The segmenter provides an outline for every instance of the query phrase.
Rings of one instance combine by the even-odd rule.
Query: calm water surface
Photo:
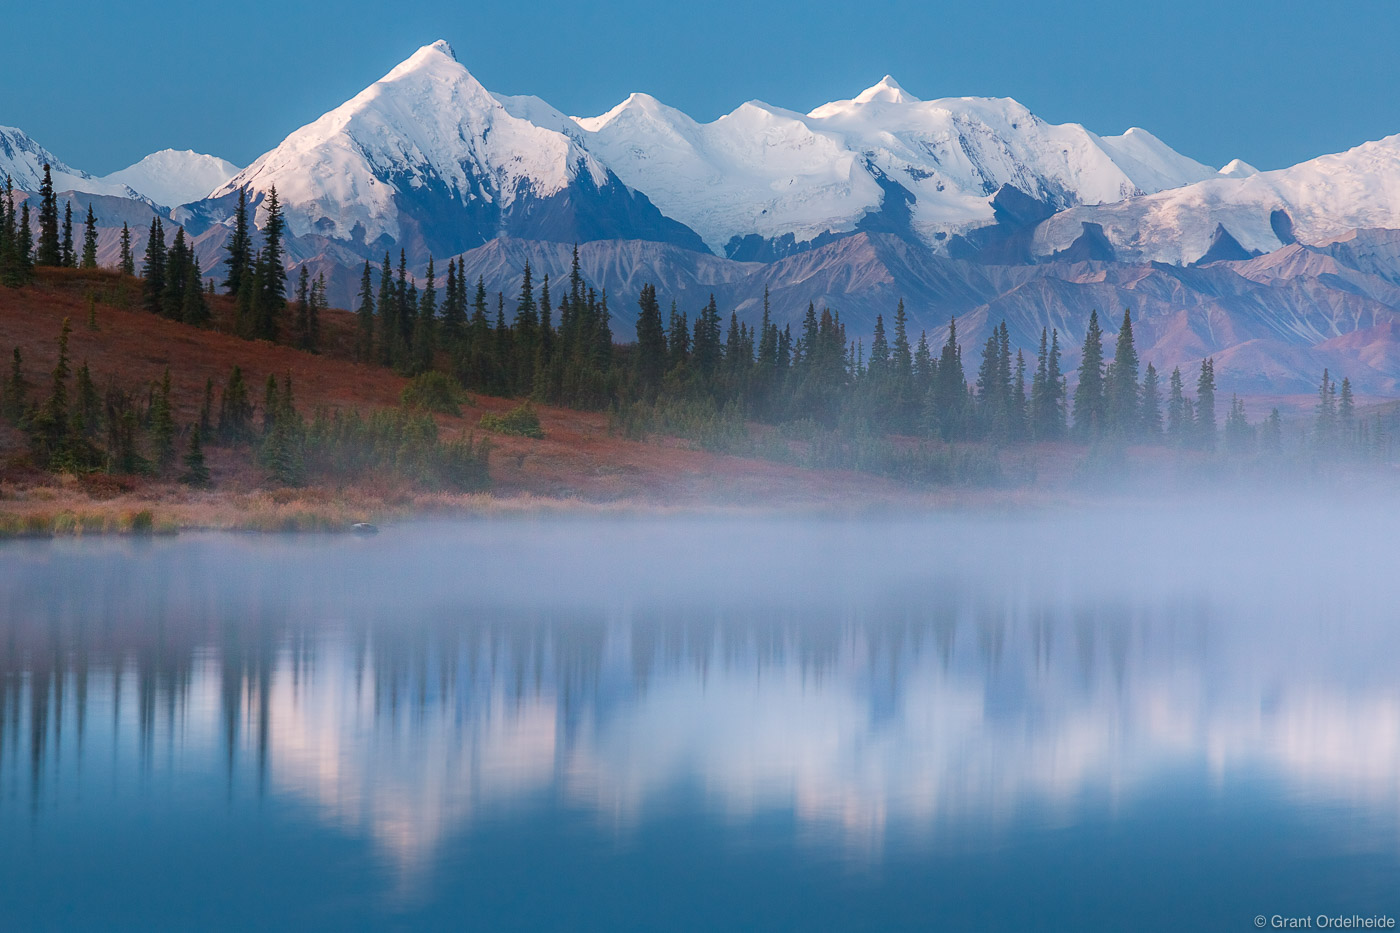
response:
[[[1256,916],[1400,915],[1400,508],[1340,506],[1324,510],[1188,508],[860,521],[747,520],[492,521],[403,525],[372,538],[193,535],[150,541],[17,542],[0,546],[0,929],[963,930],[1253,930]]]

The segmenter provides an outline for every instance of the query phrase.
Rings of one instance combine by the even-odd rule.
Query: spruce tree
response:
[[[27,200],[21,207],[20,218],[14,250],[18,281],[25,282],[30,280],[36,260],[32,248],[33,241],[31,227],[29,206]]]
[[[373,356],[375,332],[374,319],[376,310],[371,268],[367,259],[363,267],[357,307],[357,335],[355,349],[355,358],[359,361],[369,361]]]
[[[1281,419],[1278,408],[1274,407],[1263,424],[1260,433],[1260,445],[1262,450],[1270,454],[1277,454],[1281,451],[1282,445]]]
[[[123,221],[123,227],[120,240],[120,248],[119,269],[123,275],[134,276],[136,271],[134,256],[132,249],[131,233],[127,223]]]
[[[185,302],[185,295],[191,255],[187,248],[183,227],[178,227],[173,241],[164,258],[163,267],[165,281],[161,302],[161,314],[173,320],[181,320]],[[197,289],[200,283],[196,282],[192,284]]]
[[[877,391],[883,390],[888,381],[890,362],[890,350],[883,322],[882,315],[877,314],[867,368],[868,379],[877,386]],[[979,379],[979,389],[981,384]]]
[[[179,314],[179,319],[185,323],[197,326],[203,326],[209,322],[210,316],[207,299],[203,285],[202,272],[198,258],[191,249],[186,252],[187,258],[187,270],[185,274],[182,305]]]
[[[1037,353],[1036,369],[1032,377],[1030,400],[1030,420],[1031,436],[1036,439],[1046,439],[1045,425],[1048,382],[1048,329],[1043,326]]]
[[[395,295],[390,255],[386,250],[380,274],[377,308],[379,316],[379,341],[378,352],[380,364],[387,366],[392,365],[396,355],[396,345],[398,330]]]
[[[1162,438],[1163,428],[1159,382],[1158,374],[1153,364],[1149,362],[1143,380],[1141,402],[1141,435],[1151,443],[1159,442]]]
[[[225,280],[223,284],[226,294],[235,297],[239,296],[245,280],[251,273],[252,257],[252,247],[249,229],[247,206],[247,189],[242,187],[239,190],[233,230],[225,247],[226,253],[225,263],[227,270]]]
[[[253,412],[246,385],[240,368],[236,364],[232,369],[221,398],[218,434],[221,441],[227,444],[236,444],[249,439],[252,435],[252,418]]]
[[[153,401],[150,414],[150,433],[157,470],[163,473],[173,464],[175,456],[174,438],[176,429],[171,394],[171,371],[166,367],[161,383]]]
[[[1078,385],[1074,397],[1073,413],[1075,434],[1082,441],[1086,442],[1098,439],[1104,431],[1105,419],[1104,377],[1102,347],[1102,334],[1096,310],[1091,312],[1082,351]]]
[[[1026,387],[1026,363],[1023,352],[1018,348],[1014,373],[1014,383],[1009,405],[1010,417],[1010,432],[1013,440],[1021,440],[1027,437],[1029,433],[1028,412],[1028,403]]]
[[[144,307],[153,314],[162,312],[165,287],[165,246],[163,230],[160,217],[156,216],[152,219],[143,269],[144,286],[143,284]]]
[[[1174,368],[1169,381],[1169,397],[1167,411],[1167,425],[1166,429],[1167,441],[1178,447],[1185,445],[1193,427],[1189,418],[1183,391],[1183,380],[1179,366]]]
[[[286,274],[282,241],[285,230],[285,224],[275,185],[270,188],[264,203],[266,210],[266,217],[263,229],[263,246],[260,252],[260,267],[262,276],[260,300],[254,336],[274,342],[278,339],[280,323],[286,304]]]
[[[1058,343],[1058,330],[1052,327],[1051,334],[1051,342],[1047,367],[1047,387],[1048,403],[1046,409],[1046,437],[1050,439],[1059,439],[1065,437],[1068,432],[1067,421],[1067,383],[1060,365],[1061,353]]]
[[[84,226],[84,237],[81,263],[83,269],[97,269],[97,233],[96,218],[90,202],[87,208],[87,213]]]
[[[310,296],[309,273],[308,267],[304,264],[300,266],[294,300],[294,317],[295,345],[303,349],[309,347],[310,333]]]
[[[1217,443],[1217,424],[1215,410],[1215,383],[1213,358],[1206,358],[1202,362],[1197,384],[1197,395],[1195,407],[1195,428],[1197,443],[1204,451],[1215,451]]]
[[[38,246],[35,264],[39,266],[60,266],[62,262],[58,212],[51,174],[50,166],[45,164],[40,190],[40,203],[38,220],[39,228]]]
[[[31,440],[40,463],[49,468],[67,468],[73,466],[69,441],[71,424],[67,385],[71,372],[68,354],[69,339],[72,329],[70,320],[64,317],[58,342],[57,361],[52,373],[50,394],[35,416],[30,427]]]
[[[1355,404],[1349,377],[1343,377],[1339,392],[1337,410],[1337,419],[1340,438],[1344,448],[1349,449],[1356,447],[1357,438],[1356,433]]]
[[[433,257],[430,254],[424,282],[424,287],[419,296],[412,343],[413,347],[413,356],[412,369],[416,374],[431,370],[436,349],[437,299],[436,271]],[[531,367],[522,367],[527,371]],[[527,384],[524,391],[528,391]]]
[[[321,322],[324,312],[328,310],[328,302],[325,275],[323,271],[317,277],[312,286],[309,313],[309,339],[307,349],[313,352],[320,352]]]
[[[1324,369],[1318,395],[1314,432],[1314,442],[1320,449],[1329,450],[1335,445],[1337,430],[1337,412],[1335,384],[1331,379],[1329,369]]]
[[[636,326],[637,342],[634,367],[640,396],[649,401],[654,401],[666,368],[667,348],[661,313],[654,286],[649,283],[643,286],[638,302],[639,310]]]
[[[941,351],[936,370],[936,385],[931,401],[930,423],[946,441],[962,437],[967,396],[967,384],[961,356],[961,348],[957,341],[956,319],[951,317],[948,334]]]
[[[191,427],[188,449],[183,458],[185,471],[180,478],[181,482],[196,487],[207,487],[210,482],[210,472],[207,466],[202,447],[202,437],[203,431],[198,423]]]
[[[61,248],[62,266],[74,269],[77,265],[73,233],[72,212],[71,200],[66,202],[62,230]]]
[[[718,370],[722,359],[721,329],[720,318],[715,298],[711,293],[708,304],[702,309],[695,321],[691,358],[698,374],[706,381],[711,380]]]
[[[1130,312],[1125,310],[1116,342],[1114,358],[1109,367],[1105,387],[1105,427],[1107,433],[1122,439],[1132,439],[1138,434],[1141,421],[1140,402],[1140,392],[1138,383],[1139,359],[1135,346]]]
[[[100,434],[102,409],[101,401],[88,364],[85,360],[77,372],[75,402],[70,417],[71,430],[74,437],[87,441],[95,440]]]

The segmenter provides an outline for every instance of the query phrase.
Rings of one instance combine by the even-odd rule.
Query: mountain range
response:
[[[975,347],[1004,318],[1016,344],[1031,350],[1045,327],[1057,327],[1071,348],[1081,340],[1090,309],[1099,309],[1112,331],[1124,308],[1132,308],[1142,357],[1168,369],[1214,355],[1222,389],[1252,393],[1308,391],[1326,366],[1348,373],[1360,390],[1378,394],[1400,389],[1400,135],[1276,171],[1260,172],[1238,159],[1219,169],[1188,159],[1142,128],[1102,137],[1077,124],[1049,124],[1010,98],[917,99],[889,76],[857,95],[800,113],[753,100],[706,124],[639,92],[598,117],[569,117],[536,97],[492,94],[439,41],[425,46],[353,98],[292,133],[246,168],[190,151],[164,150],[102,178],[68,166],[18,129],[0,127],[0,168],[22,192],[36,192],[45,163],[77,213],[92,204],[101,228],[99,258],[113,261],[120,224],[145,225],[157,214],[186,227],[206,270],[216,271],[240,188],[248,191],[260,225],[268,192],[276,186],[290,228],[289,261],[326,274],[336,303],[350,306],[362,264],[403,250],[416,274],[456,256],[493,291],[516,292],[525,260],[540,274],[566,275],[576,243],[585,275],[610,293],[618,335],[631,332],[631,300],[644,281],[691,313],[712,294],[747,321],[759,318],[765,287],[778,323],[797,323],[810,302],[840,310],[851,337],[864,337],[903,300],[915,331],[938,343],[956,314],[964,347]]]

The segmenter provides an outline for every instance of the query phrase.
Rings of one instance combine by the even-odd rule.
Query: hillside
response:
[[[109,272],[45,269],[32,287],[0,290],[0,346],[8,364],[11,348],[19,347],[33,398],[46,390],[56,357],[56,339],[65,317],[74,324],[69,351],[75,369],[87,362],[100,389],[113,380],[127,389],[155,384],[170,366],[176,421],[185,430],[197,419],[207,378],[222,386],[234,364],[242,368],[257,403],[268,375],[291,375],[298,409],[307,415],[319,407],[366,412],[396,406],[407,380],[382,367],[357,364],[350,359],[352,316],[333,309],[323,323],[325,353],[313,354],[263,341],[250,342],[213,329],[198,329],[138,310],[139,282]],[[775,506],[839,502],[907,502],[913,493],[891,481],[845,472],[818,471],[695,450],[676,440],[634,441],[610,434],[607,414],[541,406],[542,440],[496,435],[489,462],[491,502],[398,488],[382,482],[272,496],[279,503],[301,500],[333,507],[351,518],[416,507],[501,505],[509,501],[552,500],[685,507],[706,505]],[[174,508],[181,523],[202,524],[201,513],[222,524],[239,524],[238,508],[265,508],[272,485],[245,452],[207,447],[214,490],[196,493],[178,485],[128,477],[58,478],[32,468],[23,435],[0,421],[0,515],[88,507],[117,495],[124,504],[158,500]],[[436,415],[443,436],[484,435],[477,425],[483,413],[512,409],[519,401],[475,395],[460,417]],[[233,313],[227,298],[212,298],[216,322]],[[87,329],[90,299],[99,330]]]

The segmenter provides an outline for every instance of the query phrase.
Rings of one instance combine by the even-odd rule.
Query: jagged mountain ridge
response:
[[[767,285],[779,321],[796,324],[809,302],[840,309],[852,338],[868,337],[878,313],[889,317],[902,298],[917,329],[938,343],[949,316],[958,315],[964,347],[975,348],[988,328],[1005,317],[1018,347],[1033,348],[1042,326],[1058,327],[1072,349],[1094,307],[1112,330],[1123,307],[1133,307],[1145,358],[1167,368],[1215,353],[1226,391],[1306,390],[1324,365],[1350,370],[1359,389],[1390,392],[1397,386],[1395,309],[1400,309],[1400,234],[1355,228],[1360,220],[1400,227],[1388,195],[1394,139],[1278,172],[1261,173],[1238,160],[1217,171],[1180,155],[1143,130],[1102,138],[1074,124],[1047,125],[1014,101],[973,98],[920,101],[888,77],[859,95],[801,114],[753,101],[706,125],[641,94],[596,118],[570,118],[537,98],[492,95],[457,62],[445,42],[424,47],[364,92],[300,130],[205,198],[167,210],[176,193],[134,202],[135,190],[66,167],[23,135],[9,134],[8,165],[51,159],[60,190],[99,193],[70,195],[79,214],[91,200],[99,217],[102,262],[113,262],[120,222],[132,223],[139,254],[151,215],[185,224],[208,275],[216,278],[236,190],[246,183],[262,218],[265,193],[275,182],[289,213],[288,260],[327,275],[336,304],[351,305],[361,263],[404,248],[419,277],[429,257],[461,256],[469,274],[512,297],[527,257],[538,273],[564,274],[575,242],[589,280],[609,292],[618,336],[629,335],[636,291],[648,280],[692,315],[710,294],[752,323]],[[146,177],[197,188],[174,159],[151,158]],[[1135,223],[1172,247],[1169,265],[1129,236]],[[1351,209],[1364,195],[1369,213]]]

